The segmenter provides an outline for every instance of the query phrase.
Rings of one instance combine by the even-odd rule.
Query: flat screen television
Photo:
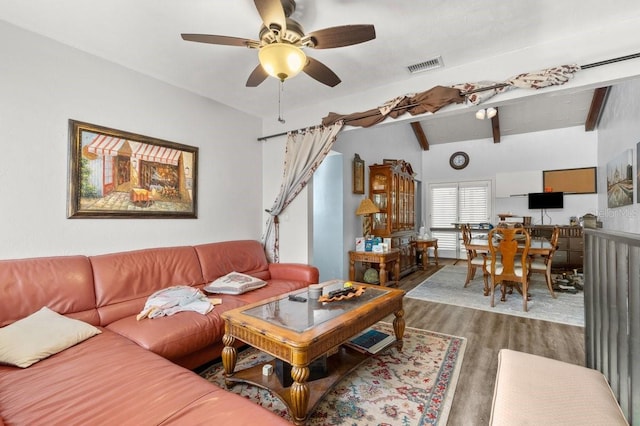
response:
[[[563,192],[545,192],[541,193],[528,193],[528,209],[559,209],[563,208]]]

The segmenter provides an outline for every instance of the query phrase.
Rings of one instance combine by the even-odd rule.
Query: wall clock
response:
[[[469,157],[467,153],[463,152],[459,151],[461,152],[456,152],[451,155],[449,162],[450,162],[450,166],[455,169],[458,170],[465,168],[469,163]]]

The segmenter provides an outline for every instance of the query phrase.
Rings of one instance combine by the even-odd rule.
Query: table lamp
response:
[[[356,211],[356,215],[363,216],[363,237],[367,238],[366,237],[372,233],[371,214],[380,212],[380,209],[374,204],[372,200],[368,198],[364,198],[361,202]]]

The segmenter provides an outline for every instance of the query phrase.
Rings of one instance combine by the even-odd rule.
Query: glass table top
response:
[[[337,317],[355,308],[365,304],[390,292],[385,287],[367,287],[365,291],[361,296],[339,301],[323,302],[310,298],[308,290],[296,293],[296,295],[306,298],[307,302],[298,302],[290,300],[286,297],[257,306],[243,311],[244,314],[273,323],[290,330],[301,332]],[[335,280],[319,284],[324,287],[322,294],[326,295],[331,291],[342,288],[345,281],[341,280]]]

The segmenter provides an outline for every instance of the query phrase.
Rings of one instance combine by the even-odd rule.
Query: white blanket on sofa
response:
[[[188,286],[173,286],[158,291],[149,296],[142,311],[138,314],[137,319],[140,320],[146,318],[154,318],[173,315],[178,312],[187,311],[194,311],[205,315],[213,309],[213,305],[204,293],[202,293],[199,289]]]

